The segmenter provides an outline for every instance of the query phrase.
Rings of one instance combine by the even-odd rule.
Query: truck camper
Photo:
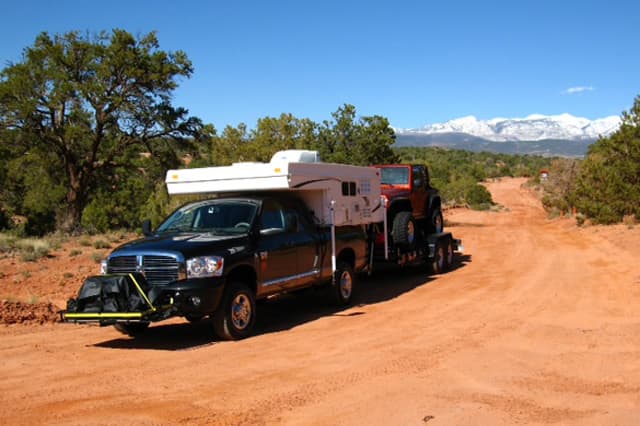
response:
[[[165,175],[169,195],[201,195],[204,199],[188,203],[175,211],[153,230],[147,220],[143,226],[144,237],[116,248],[101,264],[101,275],[88,278],[60,316],[67,322],[97,322],[102,325],[114,325],[119,331],[133,336],[142,332],[153,322],[177,316],[196,322],[208,317],[216,334],[223,339],[240,339],[250,335],[256,320],[256,301],[311,287],[324,287],[338,305],[350,304],[355,290],[358,272],[374,270],[375,241],[383,241],[384,260],[402,264],[418,261],[446,264],[446,254],[441,247],[457,248],[459,242],[446,233],[430,236],[421,247],[389,247],[385,198],[381,195],[381,174],[378,168],[320,162],[316,151],[289,150],[276,153],[269,163],[236,163],[229,166],[171,170]]]

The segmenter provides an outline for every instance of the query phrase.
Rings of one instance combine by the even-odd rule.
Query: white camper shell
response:
[[[381,179],[379,169],[373,168],[320,162],[318,153],[313,151],[287,150],[276,153],[269,163],[236,163],[230,166],[169,170],[166,176],[167,191],[170,195],[185,194],[213,194],[276,191],[293,191],[302,199],[314,214],[319,224],[336,226],[355,225],[364,225],[383,222],[385,217],[381,199]]]

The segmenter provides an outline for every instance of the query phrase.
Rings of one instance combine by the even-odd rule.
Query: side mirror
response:
[[[152,235],[151,220],[147,219],[142,222],[142,231],[144,236],[148,237]]]

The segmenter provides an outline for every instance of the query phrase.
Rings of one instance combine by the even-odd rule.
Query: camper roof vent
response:
[[[320,155],[318,151],[306,150],[283,150],[275,153],[271,159],[270,163],[316,163],[321,162]]]

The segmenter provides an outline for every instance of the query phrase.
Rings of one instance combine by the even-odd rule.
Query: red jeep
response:
[[[441,208],[441,199],[437,189],[431,187],[427,168],[423,165],[391,164],[393,165],[379,165],[373,166],[381,170],[381,190],[388,203],[388,214],[387,218],[392,242],[396,247],[413,248],[418,240],[425,241],[427,235],[443,232],[443,218]]]

